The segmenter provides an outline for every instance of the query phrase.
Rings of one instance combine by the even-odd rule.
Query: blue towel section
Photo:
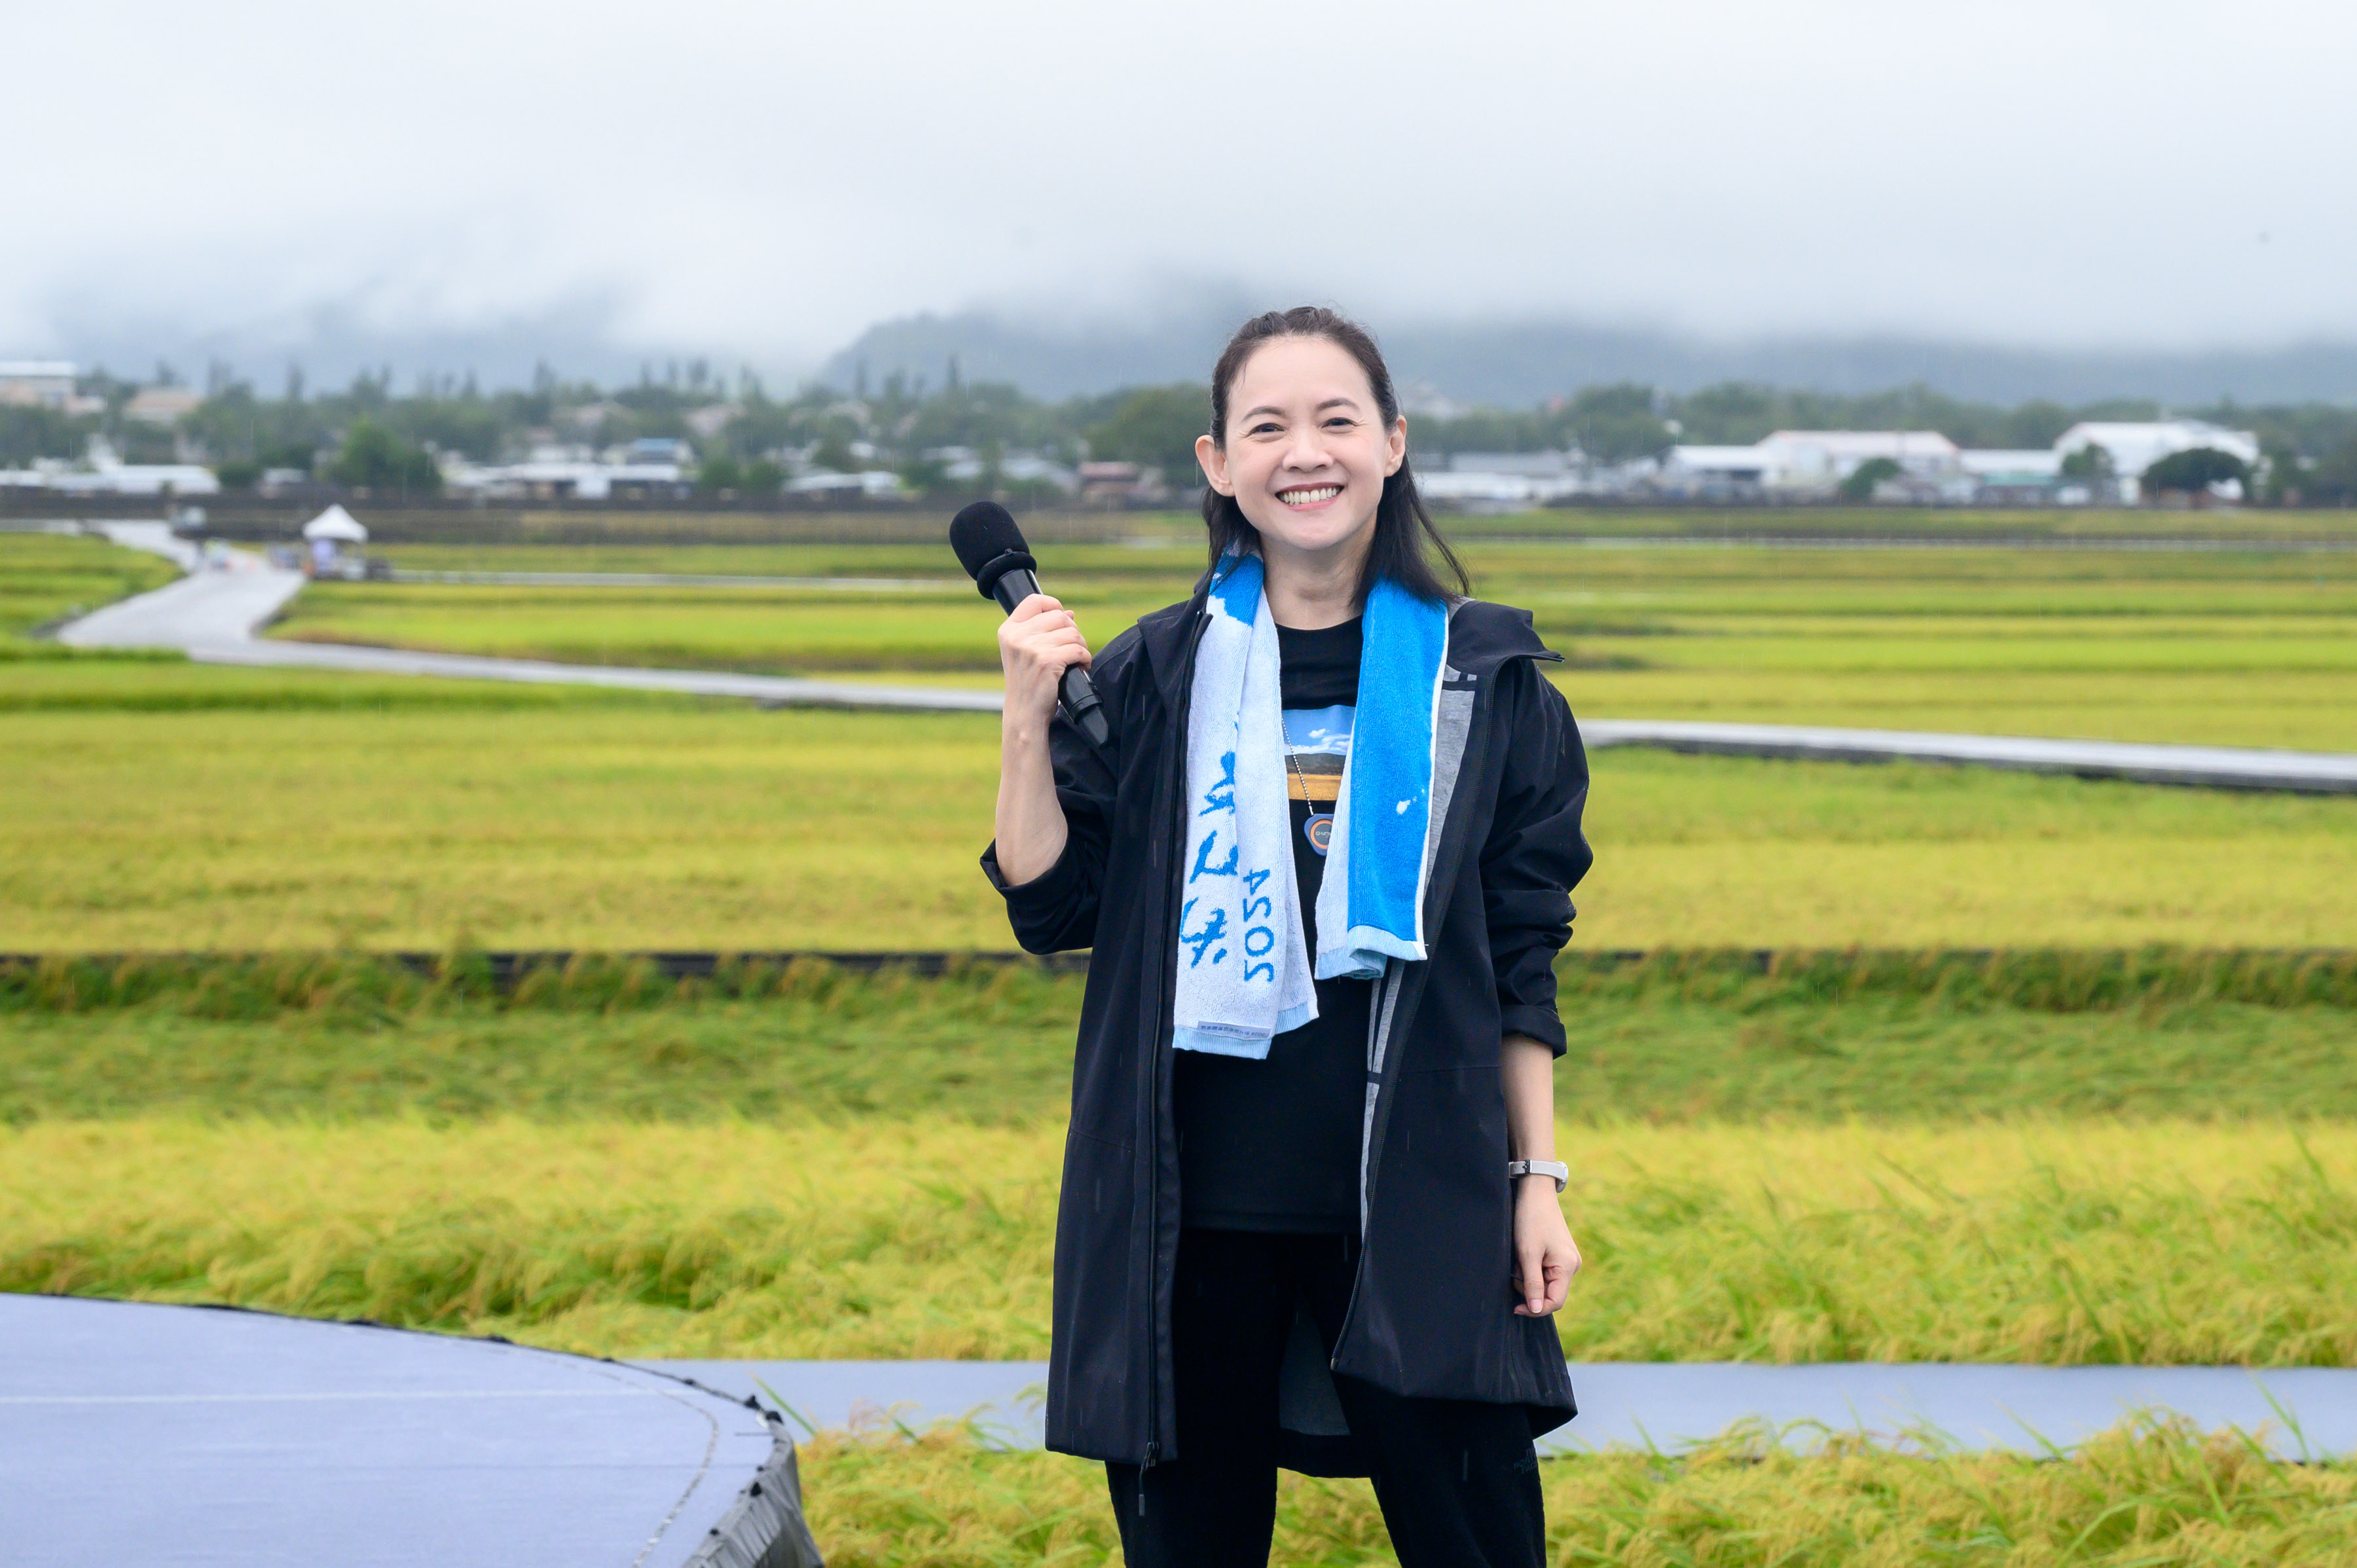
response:
[[[1448,607],[1423,600],[1386,579],[1378,583],[1366,600],[1357,711],[1329,877],[1338,858],[1345,867],[1347,907],[1340,911],[1321,888],[1316,977],[1372,977],[1381,973],[1386,959],[1424,960],[1422,910],[1430,811],[1437,703],[1447,648]]]
[[[1372,589],[1365,605],[1358,698],[1345,743],[1329,722],[1324,739],[1346,755],[1329,855],[1312,919],[1315,952],[1304,950],[1294,897],[1286,777],[1286,718],[1280,713],[1277,641],[1258,556],[1223,559],[1213,577],[1194,674],[1186,746],[1190,811],[1173,1024],[1178,1047],[1262,1058],[1272,1037],[1318,1016],[1310,978],[1374,978],[1394,960],[1422,961],[1426,955],[1422,918],[1431,815],[1437,701],[1447,650],[1448,610],[1384,580]]]
[[[1286,800],[1278,637],[1263,592],[1263,565],[1257,555],[1232,562],[1213,586],[1197,655],[1187,734],[1188,851],[1183,860],[1173,1025],[1175,1048],[1264,1059],[1274,1038],[1318,1016],[1310,956],[1304,936],[1293,865],[1291,821]]]

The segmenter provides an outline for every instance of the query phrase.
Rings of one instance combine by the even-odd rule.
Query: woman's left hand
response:
[[[1582,1265],[1581,1255],[1564,1216],[1552,1181],[1543,1176],[1518,1178],[1514,1219],[1515,1287],[1520,1299],[1513,1309],[1516,1316],[1535,1316],[1551,1315],[1564,1305],[1571,1280]]]

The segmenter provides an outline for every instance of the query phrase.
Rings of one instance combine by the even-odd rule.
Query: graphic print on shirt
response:
[[[1287,709],[1281,714],[1287,752],[1287,799],[1306,803],[1308,814],[1301,829],[1314,852],[1323,858],[1330,848],[1335,809],[1349,752],[1355,712],[1353,705],[1338,705],[1317,709]]]

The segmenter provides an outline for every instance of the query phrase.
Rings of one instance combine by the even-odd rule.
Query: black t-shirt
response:
[[[1318,981],[1318,1017],[1302,1027],[1274,1038],[1267,1058],[1256,1061],[1188,1050],[1176,1053],[1175,1097],[1180,1150],[1182,1223],[1205,1229],[1303,1233],[1351,1233],[1359,1225],[1359,1165],[1365,1097],[1369,981]],[[1314,959],[1316,902],[1326,861],[1304,830],[1313,812],[1331,814],[1355,713],[1362,624],[1356,618],[1330,629],[1278,629],[1296,868],[1306,946]]]

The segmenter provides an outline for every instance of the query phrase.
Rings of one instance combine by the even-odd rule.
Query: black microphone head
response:
[[[962,509],[951,521],[949,540],[962,565],[975,580],[982,596],[992,597],[998,578],[1013,568],[1035,569],[1037,564],[1014,518],[1003,505],[992,500],[977,500]]]

